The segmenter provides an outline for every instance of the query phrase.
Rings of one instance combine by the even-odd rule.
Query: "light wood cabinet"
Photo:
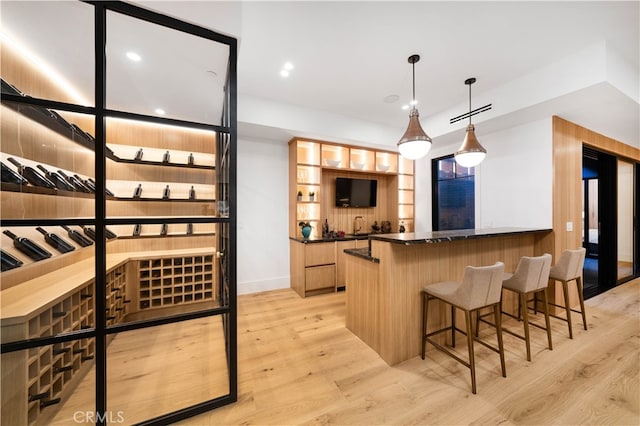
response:
[[[289,237],[301,237],[300,222],[309,222],[312,227],[311,238],[320,238],[322,234],[322,224],[327,220],[331,230],[352,233],[354,217],[361,216],[364,222],[364,232],[369,232],[374,222],[390,221],[392,232],[398,232],[401,223],[407,232],[413,231],[414,203],[414,162],[401,157],[395,152],[344,145],[315,140],[305,140],[294,138],[289,143],[289,188],[290,192],[289,211]],[[368,208],[347,208],[335,207],[335,180],[338,177],[373,179],[378,181],[378,202],[376,207]]]
[[[348,255],[343,251],[346,249],[352,249],[356,248],[360,245],[364,246],[367,242],[366,240],[362,241],[354,240],[349,241],[337,241],[336,244],[337,249],[336,256],[336,285],[338,289],[346,287],[346,258]]]
[[[291,257],[290,270],[291,287],[302,297],[308,296],[321,293],[332,292],[336,290],[336,246],[335,242],[323,242],[305,243],[294,240],[290,240],[290,253]]]

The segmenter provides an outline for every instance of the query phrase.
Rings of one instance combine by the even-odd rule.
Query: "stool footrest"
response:
[[[471,367],[470,363],[461,358],[455,353],[443,346],[427,337],[425,337],[425,341],[431,344],[437,349],[447,354],[468,368],[472,368]]]

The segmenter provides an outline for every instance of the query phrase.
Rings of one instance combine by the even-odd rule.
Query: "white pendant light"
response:
[[[462,166],[467,168],[476,166],[482,162],[486,155],[486,150],[479,142],[475,134],[475,128],[471,121],[472,110],[471,109],[471,85],[476,82],[476,78],[470,78],[464,81],[469,87],[469,124],[466,130],[466,134],[460,149],[455,154],[455,161]]]
[[[416,54],[409,57],[408,62],[412,64],[413,72],[413,100],[411,104],[410,118],[408,128],[398,143],[398,148],[402,156],[411,160],[419,159],[427,154],[430,149],[432,141],[430,137],[425,133],[420,124],[419,119],[419,113],[416,107],[415,92],[415,63],[420,60],[420,56]]]

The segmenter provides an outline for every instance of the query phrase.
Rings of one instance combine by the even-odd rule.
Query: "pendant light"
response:
[[[460,149],[455,154],[455,161],[463,167],[473,167],[482,162],[486,154],[486,150],[479,142],[475,134],[475,128],[471,121],[472,110],[471,109],[471,85],[476,82],[476,78],[470,78],[465,80],[465,84],[469,86],[469,123],[466,130],[466,134]]]
[[[408,58],[408,62],[412,64],[413,72],[413,99],[411,105],[410,118],[408,127],[398,144],[398,148],[402,156],[412,160],[419,159],[427,154],[431,146],[432,140],[424,131],[421,126],[419,120],[419,114],[416,107],[415,92],[415,63],[420,60],[420,55],[414,54]]]

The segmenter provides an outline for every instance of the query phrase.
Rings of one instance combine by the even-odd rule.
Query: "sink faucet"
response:
[[[356,234],[363,229],[362,228],[364,225],[364,220],[362,216],[357,216],[354,218],[353,233]]]

